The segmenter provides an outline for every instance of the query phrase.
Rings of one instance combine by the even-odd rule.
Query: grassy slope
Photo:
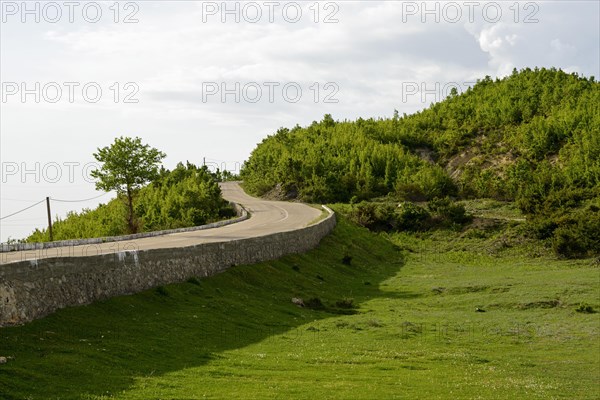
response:
[[[131,399],[166,398],[389,398],[539,398],[598,399],[600,314],[579,314],[573,310],[581,300],[599,308],[599,268],[589,260],[559,261],[548,258],[533,259],[517,251],[508,250],[480,256],[487,238],[457,239],[458,234],[443,231],[424,238],[401,234],[391,237],[398,245],[342,221],[333,233],[313,252],[259,265],[239,267],[200,282],[166,286],[166,292],[153,290],[84,307],[68,309],[22,327],[0,329],[0,355],[15,357],[0,367],[0,398],[93,398],[112,397]],[[293,296],[322,298],[326,310],[300,309],[290,302]],[[355,314],[344,314],[334,302],[350,296],[358,306]],[[353,257],[351,267],[340,263],[346,253]],[[474,312],[476,307],[486,309],[485,313]]]

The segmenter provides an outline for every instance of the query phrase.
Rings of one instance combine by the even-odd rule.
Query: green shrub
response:
[[[558,227],[553,233],[552,245],[554,252],[558,255],[570,258],[582,257],[587,255],[589,246],[589,239],[583,235],[581,231],[574,227]]]
[[[584,303],[580,303],[576,309],[575,310],[576,312],[583,313],[587,313],[589,314],[594,313],[596,312],[591,305]]]
[[[434,213],[440,222],[450,224],[463,224],[471,221],[472,217],[468,215],[464,205],[452,202],[447,196],[446,198],[435,198],[428,203],[429,210]]]
[[[402,230],[413,231],[423,230],[427,227],[427,223],[431,216],[426,209],[413,203],[407,202],[401,202],[398,207],[398,228]]]
[[[458,189],[448,174],[439,166],[435,165],[421,168],[417,173],[414,178],[416,182],[427,199],[431,199],[448,195],[455,195]]]
[[[398,226],[398,215],[393,204],[387,203],[376,203],[363,201],[352,206],[349,216],[350,220],[359,225],[367,228],[373,231],[388,231],[396,229]]]
[[[396,211],[396,206],[391,203],[381,203],[377,204],[374,210],[374,226],[371,230],[380,231],[388,231],[397,229],[399,223],[398,214]]]
[[[426,229],[430,215],[424,208],[410,202],[403,202],[396,206],[391,203],[376,203],[364,201],[356,205],[353,205],[348,215],[350,220],[373,231],[388,231],[401,230],[416,231]]]
[[[312,298],[311,298],[304,302],[305,306],[309,308],[316,309],[322,309],[324,308],[324,304],[322,302],[320,298],[316,297]]]
[[[526,234],[531,237],[537,239],[547,239],[553,237],[554,231],[558,228],[558,224],[554,219],[546,217],[538,217],[527,224],[526,230]]]
[[[553,233],[552,242],[553,249],[557,255],[568,258],[577,258],[600,254],[600,212],[596,211],[596,205],[591,205],[563,215],[557,215],[553,219],[557,226]]]
[[[351,221],[358,225],[369,228],[375,221],[375,204],[373,203],[363,201],[359,203],[352,205],[351,210],[348,215]]]
[[[336,305],[338,308],[351,309],[355,307],[354,304],[354,300],[351,298],[345,298],[336,302]]]

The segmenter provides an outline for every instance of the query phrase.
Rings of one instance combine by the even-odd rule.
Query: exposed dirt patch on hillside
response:
[[[261,196],[263,198],[267,200],[286,201],[290,201],[297,200],[298,196],[297,188],[294,187],[290,189],[286,190],[280,182],[275,187],[266,193]]]
[[[493,146],[499,149],[496,154],[490,153],[491,150],[483,148],[492,140],[485,135],[482,135],[475,138],[473,145],[465,149],[447,161],[446,168],[447,173],[454,179],[460,178],[465,167],[475,165],[482,169],[493,169],[499,176],[503,177],[507,166],[514,163],[518,157],[510,150],[502,151],[505,147],[505,144],[501,142],[494,143]]]

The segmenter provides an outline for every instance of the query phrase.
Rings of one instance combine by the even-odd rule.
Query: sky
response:
[[[600,76],[600,2],[594,1],[294,1],[122,1],[98,2],[76,1],[0,1],[0,165],[0,241],[24,237],[47,222],[45,202],[13,216],[9,215],[51,196],[52,217],[64,217],[68,211],[92,208],[115,194],[96,191],[90,172],[98,166],[92,154],[120,136],[136,136],[167,154],[164,164],[167,169],[186,161],[237,172],[257,144],[281,127],[305,126],[329,113],[337,120],[392,116],[395,109],[408,115],[444,99],[454,86],[461,92],[481,77],[505,77],[515,68],[554,67],[586,76]]]

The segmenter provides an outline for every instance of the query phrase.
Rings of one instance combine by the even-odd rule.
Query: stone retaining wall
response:
[[[336,223],[335,214],[327,208],[329,216],[315,224],[301,229],[258,237],[215,243],[205,243],[187,247],[138,251],[125,251],[117,253],[84,257],[60,257],[25,261],[2,265],[0,269],[0,326],[18,325],[47,315],[64,307],[87,304],[116,296],[136,293],[153,287],[184,281],[191,277],[206,277],[216,274],[236,265],[249,264],[276,259],[289,254],[306,252],[316,247],[322,238],[332,231]]]

